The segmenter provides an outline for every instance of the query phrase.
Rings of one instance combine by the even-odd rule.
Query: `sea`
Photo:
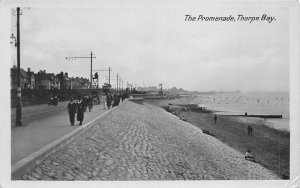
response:
[[[240,93],[223,93],[211,95],[198,95],[192,99],[191,103],[196,103],[200,106],[205,107],[208,109],[215,111],[216,114],[229,115],[243,115],[246,113],[249,115],[282,115],[283,118],[264,118],[242,117],[236,119],[242,122],[251,124],[254,123],[262,123],[267,126],[277,129],[290,132],[290,98],[289,92],[242,92]]]

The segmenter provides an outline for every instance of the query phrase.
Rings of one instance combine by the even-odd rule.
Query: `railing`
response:
[[[61,102],[62,101],[69,100],[70,98],[71,97],[76,98],[80,96],[89,95],[91,90],[87,89],[71,89],[57,90],[59,89],[54,90],[50,90],[40,89],[42,90],[34,89],[23,89],[22,92],[22,106],[28,106],[33,105],[44,104],[48,103],[50,97],[57,96]],[[11,89],[11,107],[16,107],[17,101],[16,97],[17,93],[17,89]],[[101,89],[100,92],[98,93],[101,93]]]

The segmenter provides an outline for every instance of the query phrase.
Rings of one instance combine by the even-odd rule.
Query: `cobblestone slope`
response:
[[[147,104],[141,105],[133,103],[128,101],[120,106],[112,113],[78,137],[71,143],[67,145],[45,160],[31,171],[24,175],[22,179],[35,180],[182,180],[217,179],[277,179],[279,178],[258,164],[244,160],[242,154],[233,149],[214,138],[204,134],[198,129],[192,125],[183,121],[159,108]]]

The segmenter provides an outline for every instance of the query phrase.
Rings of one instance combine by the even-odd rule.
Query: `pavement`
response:
[[[140,105],[126,100],[126,102],[109,113],[99,121],[84,132],[75,138],[68,144],[64,146],[49,156],[27,173],[21,176],[21,180],[132,180],[201,180],[216,179],[220,180],[231,179],[278,179],[278,177],[260,165],[249,161],[245,160],[243,155],[215,138],[202,133],[202,131],[188,122],[181,121],[178,117],[166,112],[162,109],[148,104]]]
[[[67,110],[67,106],[68,102],[62,102],[57,106],[48,106],[48,104],[25,107],[22,110],[22,119],[24,126],[18,127],[13,126],[11,130],[11,161],[12,165],[29,155],[50,143],[63,136],[75,129],[79,127],[79,122],[75,122],[75,126],[70,126],[70,124]],[[101,105],[94,105],[91,112],[86,111],[84,119],[83,124],[92,120],[107,111],[103,107],[102,103]],[[14,119],[15,109],[12,109],[12,122],[14,122],[13,117]]]

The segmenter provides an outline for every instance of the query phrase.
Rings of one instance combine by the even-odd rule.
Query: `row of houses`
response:
[[[24,89],[42,89],[49,90],[57,88],[55,89],[88,89],[89,87],[89,83],[90,83],[88,79],[81,77],[75,77],[77,78],[72,77],[68,78],[68,73],[61,72],[58,74],[50,73],[46,73],[46,70],[40,70],[39,72],[35,73],[28,68],[26,72],[22,67],[20,70],[21,79],[20,80],[21,88]],[[18,67],[14,66],[11,69],[11,89],[16,89],[17,87],[17,68]]]

